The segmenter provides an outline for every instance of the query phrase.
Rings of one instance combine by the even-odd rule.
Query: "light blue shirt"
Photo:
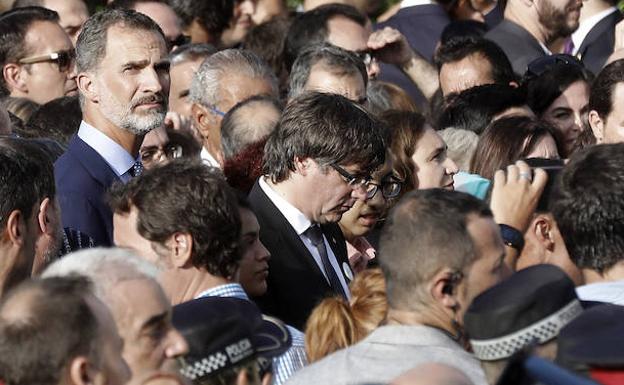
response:
[[[82,120],[77,136],[82,140],[99,154],[106,162],[121,180],[126,183],[132,178],[130,172],[135,162],[140,159],[134,159],[123,147],[106,135],[94,127]]]

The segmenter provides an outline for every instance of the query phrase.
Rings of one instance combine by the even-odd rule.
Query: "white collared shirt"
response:
[[[202,147],[202,149],[200,155],[201,160],[207,165],[212,167],[221,168],[221,167],[219,163],[205,148],[206,147]]]
[[[595,15],[580,23],[579,27],[571,36],[574,46],[572,54],[576,55],[584,40],[587,36],[593,27],[606,17],[617,10],[617,7],[613,6]]]
[[[299,210],[270,187],[264,179],[266,177],[259,177],[259,183],[260,187],[267,196],[293,228],[314,259],[322,273],[329,282],[322,263],[321,257],[317,249],[307,237],[303,234],[313,223]],[[324,241],[329,260],[348,298],[351,298],[349,289],[334,253],[323,233]],[[350,266],[343,266],[344,269],[348,269],[347,276],[351,273]]]
[[[402,0],[400,6],[401,9],[420,5],[424,5],[435,4],[435,2],[431,0]]]
[[[624,305],[624,280],[617,281],[611,281],[599,282],[580,286],[575,289],[579,298],[584,301],[592,301],[608,303],[619,305]]]
[[[77,135],[82,140],[100,155],[124,183],[128,182],[132,176],[130,172],[136,161],[140,160],[137,156],[136,160],[119,144],[102,132],[84,121],[82,121],[79,129]]]

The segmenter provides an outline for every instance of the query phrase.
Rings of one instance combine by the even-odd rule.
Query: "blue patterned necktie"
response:
[[[312,243],[316,248],[320,255],[323,267],[330,285],[334,292],[342,296],[346,300],[348,300],[347,296],[336,272],[330,262],[326,248],[322,231],[317,225],[313,225],[304,232],[304,234]]]
[[[141,161],[139,160],[137,160],[133,165],[131,169],[129,170],[130,174],[132,177],[136,177],[141,175],[144,169]]]

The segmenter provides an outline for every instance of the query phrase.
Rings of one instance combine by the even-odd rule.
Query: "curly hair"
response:
[[[161,246],[176,232],[189,233],[193,239],[191,262],[195,268],[205,268],[210,274],[221,277],[231,277],[238,268],[241,256],[239,245],[241,223],[235,193],[227,184],[221,172],[196,160],[177,159],[167,164],[150,170],[125,185],[114,185],[109,194],[111,208],[116,213],[129,213],[134,206],[138,210],[137,229],[141,236]]]

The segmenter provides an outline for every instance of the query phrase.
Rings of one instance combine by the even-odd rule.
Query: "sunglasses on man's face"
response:
[[[32,64],[46,62],[52,62],[56,63],[58,67],[60,72],[66,72],[71,69],[71,67],[75,59],[75,53],[74,49],[69,49],[71,50],[66,50],[57,52],[53,52],[48,54],[24,58],[18,61],[19,64]]]

